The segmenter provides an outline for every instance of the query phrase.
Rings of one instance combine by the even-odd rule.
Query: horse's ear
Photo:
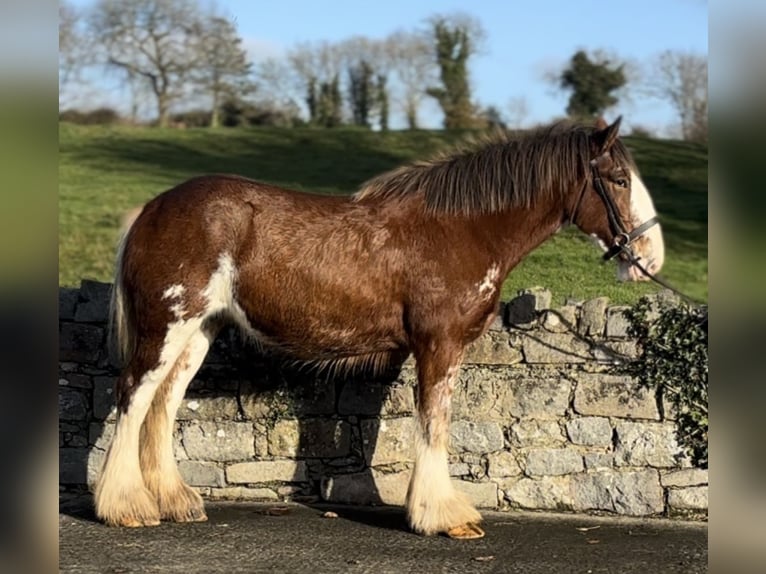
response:
[[[620,115],[612,124],[607,126],[603,118],[599,118],[596,122],[596,130],[592,136],[597,151],[599,155],[606,153],[611,147],[617,139],[622,118]]]

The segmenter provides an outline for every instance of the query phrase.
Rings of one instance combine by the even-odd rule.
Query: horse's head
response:
[[[660,227],[656,220],[656,212],[648,191],[631,161],[628,153],[618,138],[618,134],[621,117],[609,126],[600,118],[590,136],[592,157],[585,186],[577,191],[577,199],[570,218],[581,230],[595,238],[606,253],[605,258],[618,257],[618,280],[647,280],[645,275],[630,262],[630,252],[649,273],[657,273],[664,263],[664,245]]]

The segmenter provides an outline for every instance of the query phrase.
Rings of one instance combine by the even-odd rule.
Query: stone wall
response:
[[[623,307],[611,306],[604,297],[550,309],[550,293],[535,288],[504,304],[489,333],[469,348],[454,395],[449,468],[457,489],[466,492],[479,507],[499,509],[515,508],[614,513],[641,516],[703,515],[707,513],[708,472],[693,468],[676,443],[672,409],[662,398],[637,387],[629,378],[608,372],[615,362],[636,352],[635,343],[627,338]],[[210,499],[328,501],[363,504],[403,504],[413,458],[415,370],[410,359],[400,371],[373,378],[360,375],[345,378],[292,366],[245,346],[234,331],[223,332],[191,386],[179,412],[174,448],[182,476]],[[60,289],[60,372],[59,376],[60,480],[62,491],[90,487],[114,427],[112,388],[118,371],[105,346],[109,285],[84,280],[80,289]]]

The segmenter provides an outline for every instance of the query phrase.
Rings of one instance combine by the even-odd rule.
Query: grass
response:
[[[349,128],[336,130],[294,129],[169,130],[135,127],[79,126],[61,123],[59,129],[59,285],[75,286],[84,278],[108,281],[112,278],[116,235],[122,213],[189,177],[210,172],[235,173],[294,189],[336,194],[352,193],[363,180],[412,159],[426,157],[459,139],[462,134],[430,131],[376,133]],[[690,143],[626,137],[658,209],[665,234],[667,261],[662,274],[672,283],[696,298],[707,300],[707,147]],[[583,299],[603,295],[618,303],[630,303],[656,288],[649,284],[617,284],[613,264],[600,264],[600,250],[576,230],[564,230],[530,255],[512,272],[503,289],[504,299],[512,298],[520,289],[540,285],[552,290],[556,304],[568,298]]]

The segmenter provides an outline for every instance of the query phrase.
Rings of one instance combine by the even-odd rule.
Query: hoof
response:
[[[184,512],[179,513],[177,512],[167,516],[163,516],[164,520],[174,521],[179,523],[186,522],[206,522],[208,518],[203,508],[191,508]]]
[[[474,523],[466,523],[449,529],[446,533],[450,538],[457,539],[476,539],[483,538],[485,534],[484,530]]]
[[[204,509],[204,504],[200,495],[179,479],[172,487],[166,490],[158,492],[159,508],[162,520],[184,523],[195,522],[204,522],[208,520],[207,516]]]
[[[132,517],[123,517],[113,523],[109,522],[110,525],[131,528],[135,528],[153,526],[158,526],[161,521],[157,518],[144,518],[140,519]]]

